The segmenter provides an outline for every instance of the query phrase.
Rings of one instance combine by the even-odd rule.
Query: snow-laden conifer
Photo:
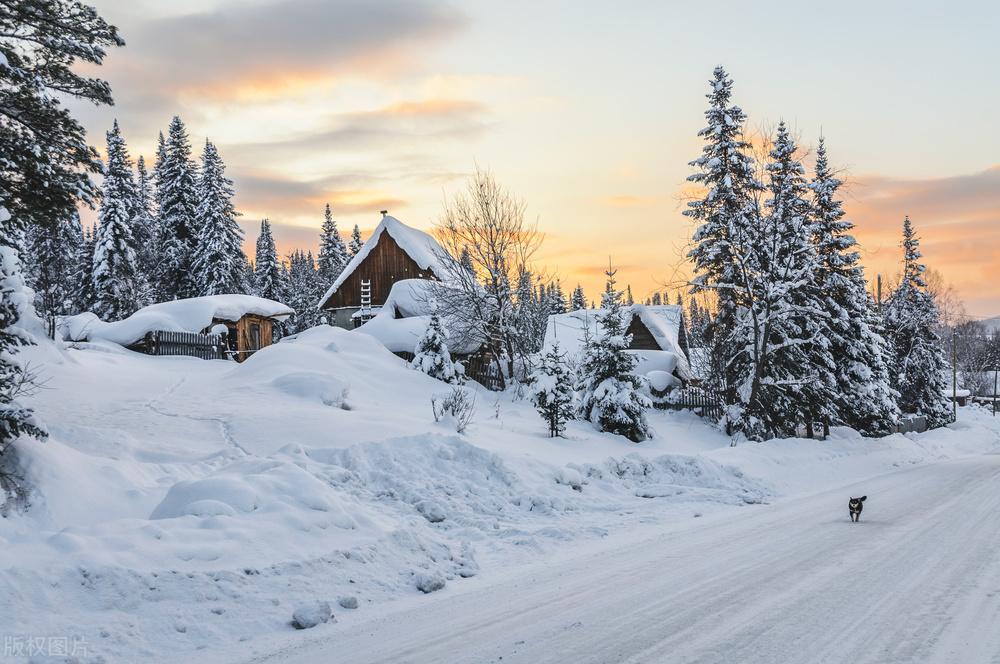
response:
[[[904,250],[903,270],[900,285],[892,295],[886,307],[885,316],[886,325],[892,340],[894,352],[893,373],[896,388],[899,393],[899,406],[902,413],[926,416],[929,427],[939,427],[951,421],[952,413],[946,394],[948,387],[945,373],[949,368],[935,331],[938,325],[938,310],[924,278],[925,267],[920,261],[919,240],[908,217],[904,221],[902,246]]]
[[[261,221],[261,230],[256,242],[255,267],[255,280],[256,294],[260,297],[282,302],[284,294],[284,282],[283,267],[278,258],[274,239],[268,218]]]
[[[127,150],[116,121],[107,135],[107,159],[93,259],[94,312],[104,320],[112,321],[123,319],[149,303],[147,285],[139,269],[137,241],[133,233],[133,216],[136,191]]]
[[[353,257],[358,254],[364,243],[362,241],[359,227],[356,223],[352,230],[350,242],[348,248],[350,257]]]
[[[337,227],[336,222],[333,217],[330,205],[326,204],[324,211],[324,220],[322,225],[318,258],[318,271],[320,279],[330,287],[343,270],[349,260],[348,251]]]
[[[195,250],[192,266],[194,281],[200,295],[212,295],[249,292],[245,277],[246,258],[243,251],[243,232],[235,220],[240,214],[235,210],[232,200],[234,194],[233,183],[224,174],[224,164],[214,144],[207,140],[202,155],[202,165],[197,187],[198,201],[196,212],[196,226],[199,230],[199,237]]]
[[[550,438],[561,436],[565,431],[566,424],[575,414],[572,374],[567,364],[565,354],[561,352],[558,343],[555,343],[542,357],[539,365],[531,375],[531,399],[537,410],[548,426]]]
[[[432,302],[428,326],[415,346],[413,359],[409,363],[410,367],[444,382],[460,384],[464,382],[464,373],[461,365],[453,362],[447,345],[447,335],[441,319],[437,304]]]
[[[577,284],[572,293],[570,307],[572,311],[582,310],[587,308],[587,300],[583,289],[581,285]]]
[[[158,277],[158,299],[169,300],[197,295],[198,288],[191,269],[197,240],[198,229],[196,219],[198,203],[197,196],[196,170],[191,158],[191,149],[186,129],[180,118],[175,116],[171,121],[161,156],[156,165],[157,199],[159,212],[161,265]]]
[[[832,394],[839,421],[867,435],[877,435],[889,433],[898,420],[899,413],[888,366],[891,356],[891,349],[884,336],[880,317],[868,292],[855,240],[851,234],[853,223],[846,219],[837,193],[842,183],[834,174],[828,162],[825,140],[821,138],[818,146],[814,177],[811,183],[813,225],[818,258],[817,285],[824,307],[824,316],[816,317],[835,363],[835,388]]]
[[[622,293],[615,288],[615,270],[608,268],[607,283],[602,299],[603,314],[599,318],[600,334],[586,344],[578,372],[577,391],[577,411],[580,418],[590,421],[599,430],[622,435],[634,442],[640,442],[652,436],[645,413],[652,405],[649,400],[641,391],[645,380],[634,373],[637,358],[626,352],[631,339],[626,333],[627,323],[622,303]]]

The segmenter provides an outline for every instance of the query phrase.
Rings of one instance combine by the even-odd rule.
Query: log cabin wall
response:
[[[628,348],[632,350],[662,350],[654,337],[638,315],[633,316],[627,329],[626,334],[633,335]]]
[[[384,304],[394,283],[401,280],[416,278],[431,279],[435,278],[429,269],[424,271],[398,244],[387,231],[383,231],[373,249],[345,280],[338,289],[323,305],[324,310],[346,307],[361,307],[361,281],[366,280],[371,281],[371,304],[375,306]]]

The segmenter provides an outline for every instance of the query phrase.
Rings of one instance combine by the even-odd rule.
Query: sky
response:
[[[324,202],[329,202],[344,234],[358,223],[364,234],[375,228],[382,208],[409,224],[429,231],[476,166],[490,170],[503,185],[521,197],[546,238],[537,259],[569,289],[579,281],[592,297],[603,288],[603,271],[611,259],[638,300],[657,290],[676,290],[689,273],[684,260],[693,228],[683,212],[691,160],[698,157],[709,79],[716,64],[725,66],[735,81],[734,99],[749,116],[752,131],[763,134],[783,119],[795,131],[811,168],[810,152],[821,133],[846,185],[844,197],[870,278],[897,273],[901,222],[908,213],[922,238],[926,262],[957,289],[971,315],[1000,315],[1000,105],[999,3],[985,2],[643,2],[548,1],[515,3],[403,0],[92,0],[102,15],[119,27],[128,45],[109,54],[99,74],[111,83],[117,106],[74,108],[97,146],[116,117],[135,157],[143,153],[151,164],[157,134],[178,114],[186,123],[197,154],[207,137],[218,146],[237,189],[236,203],[251,247],[262,217],[270,218],[280,250],[316,247]]]

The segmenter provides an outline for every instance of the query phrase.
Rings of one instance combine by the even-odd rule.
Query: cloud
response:
[[[256,216],[269,216],[269,212],[278,213],[284,218],[315,216],[317,229],[322,218],[323,206],[329,202],[336,215],[376,214],[383,209],[397,209],[405,207],[405,201],[373,189],[357,187],[365,176],[343,175],[310,181],[298,180],[277,175],[248,173],[233,176],[237,191],[236,204],[239,209]]]
[[[856,226],[856,232],[871,279],[876,271],[888,276],[897,273],[901,255],[898,247],[903,217],[909,214],[922,240],[921,246],[927,266],[938,270],[965,295],[971,308],[986,313],[1000,311],[1000,281],[995,278],[1000,272],[1000,165],[977,173],[940,178],[902,179],[883,176],[862,176],[852,181],[844,208]]]

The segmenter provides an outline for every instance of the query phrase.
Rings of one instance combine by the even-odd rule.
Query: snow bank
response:
[[[147,332],[158,331],[190,332],[199,333],[211,326],[214,320],[237,321],[245,315],[252,314],[281,320],[293,314],[293,310],[279,302],[248,295],[229,294],[192,298],[160,303],[144,307],[125,319],[117,322],[104,322],[92,313],[88,312],[63,319],[60,324],[60,331],[64,339],[71,341],[84,341],[103,340],[127,346],[142,338]]]

